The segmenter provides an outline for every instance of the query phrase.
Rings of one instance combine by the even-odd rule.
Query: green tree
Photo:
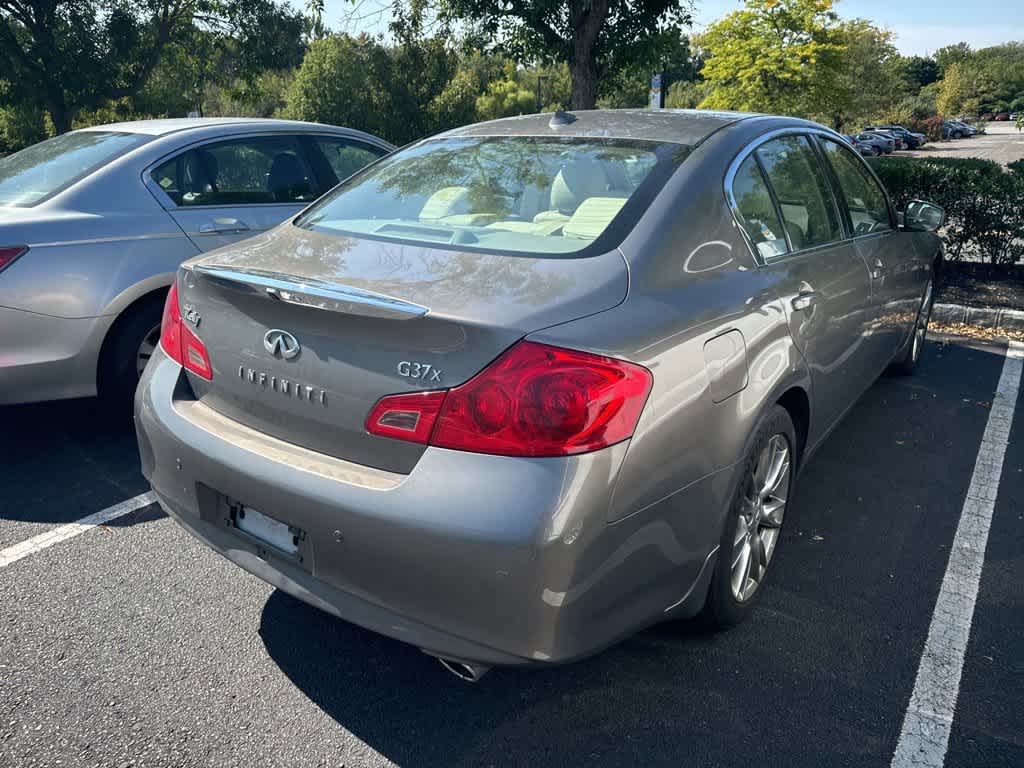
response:
[[[0,107],[0,154],[15,151],[40,141],[47,137],[44,112],[38,105],[26,102],[17,106]]]
[[[697,81],[703,63],[699,55],[691,46],[689,38],[671,32],[663,35],[661,40],[653,42],[650,58],[609,73],[600,81],[598,107],[607,108],[646,107],[649,102],[650,79],[653,72],[662,72],[664,87],[671,88],[673,83]]]
[[[835,41],[839,48],[834,68],[819,67],[812,88],[818,95],[818,107],[811,112],[811,116],[820,118],[837,130],[853,129],[858,121],[880,117],[885,109],[893,103],[901,86],[894,70],[899,56],[893,43],[894,33],[877,28],[862,18],[841,23],[836,32]]]
[[[937,81],[941,78],[942,71],[934,58],[917,56],[899,57],[897,64],[897,73],[908,92],[915,93]]]
[[[965,42],[958,43],[949,45],[940,48],[932,55],[944,77],[948,68],[955,64],[963,64],[972,57],[973,53],[972,48]]]
[[[706,57],[702,73],[711,90],[700,106],[707,108],[758,111],[795,115],[811,114],[826,95],[825,91],[835,80],[842,63],[843,45],[838,17],[832,9],[832,0],[748,0],[745,7],[728,15],[710,26],[699,41]]]
[[[590,109],[596,105],[601,80],[610,74],[636,64],[650,66],[656,63],[660,45],[666,34],[679,35],[690,22],[689,5],[682,0],[439,0],[435,7],[441,22],[450,25],[463,23],[469,26],[480,40],[495,41],[489,47],[521,62],[568,63],[572,84],[571,108]],[[426,11],[426,0],[404,0],[406,12],[398,17],[401,24],[416,27]]]
[[[243,68],[255,68],[288,55],[288,33],[305,25],[299,13],[271,0],[146,0],[140,3],[129,0],[1,0],[0,5],[0,78],[13,85],[6,91],[6,105],[30,101],[40,103],[48,113],[58,134],[70,129],[79,111],[106,109],[109,103],[137,95],[155,70],[168,46],[174,43],[188,44],[200,23],[209,33],[238,41],[235,58]]]
[[[535,94],[521,85],[515,78],[514,65],[509,64],[503,78],[490,82],[485,92],[475,100],[477,119],[486,120],[533,112],[535,108]]]
[[[473,90],[475,80],[470,76],[459,83],[456,90],[444,93],[456,77],[458,57],[438,39],[387,46],[365,35],[356,38],[345,35],[333,35],[313,42],[287,93],[284,115],[291,118],[346,125],[371,132],[401,144],[448,126],[435,124],[434,120],[445,114],[465,115],[466,89]],[[474,100],[479,93],[478,89],[471,95]]]

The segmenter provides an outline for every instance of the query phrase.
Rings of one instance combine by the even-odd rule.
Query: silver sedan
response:
[[[163,301],[179,264],[190,257],[262,232],[293,216],[315,198],[362,167],[393,150],[389,143],[361,132],[322,125],[279,120],[226,118],[155,120],[95,127],[58,136],[0,160],[0,404],[88,396],[100,393],[115,401],[129,401],[142,370],[156,347]]]
[[[590,112],[512,118],[461,128],[411,145],[357,174],[298,217],[257,238],[185,262],[168,299],[160,348],[136,391],[136,416],[142,468],[162,505],[181,525],[238,565],[319,608],[424,649],[462,678],[477,679],[489,665],[550,663],[580,658],[654,622],[702,613],[715,626],[734,625],[750,613],[761,594],[800,469],[871,382],[889,366],[911,373],[921,354],[941,252],[941,209],[919,200],[898,212],[870,168],[839,135],[811,122],[764,116],[659,110]]]

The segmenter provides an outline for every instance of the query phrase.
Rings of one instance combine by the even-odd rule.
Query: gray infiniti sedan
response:
[[[128,405],[142,370],[156,347],[164,298],[180,263],[188,258],[264,231],[295,215],[318,196],[355,171],[394,149],[387,142],[356,131],[292,121],[225,118],[156,120],[100,126],[68,133],[0,159],[0,404],[100,395]]]
[[[297,217],[258,237],[185,262],[165,306],[161,350],[146,369],[135,398],[142,468],[168,514],[211,548],[280,589],[351,622],[420,647],[463,679],[476,680],[489,666],[560,662],[591,654],[649,624],[699,614],[716,626],[735,625],[753,609],[764,587],[802,465],[875,378],[891,366],[910,373],[921,355],[939,265],[942,210],[920,200],[899,213],[870,169],[842,137],[814,123],[779,117],[661,110],[575,112],[512,118],[465,127],[412,144],[349,179]]]

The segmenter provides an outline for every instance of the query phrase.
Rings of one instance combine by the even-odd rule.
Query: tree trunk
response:
[[[596,108],[598,78],[596,63],[591,55],[582,59],[578,56],[569,66],[572,84],[571,108],[583,110]]]
[[[570,21],[573,32],[572,51],[569,60],[569,67],[572,83],[572,94],[571,105],[572,109],[592,109],[596,107],[598,84],[598,64],[595,49],[600,31],[607,18],[609,5],[609,0],[572,0],[570,4]]]
[[[57,134],[61,134],[66,133],[71,130],[72,125],[73,115],[68,108],[65,100],[62,94],[51,94],[46,101],[46,107]]]

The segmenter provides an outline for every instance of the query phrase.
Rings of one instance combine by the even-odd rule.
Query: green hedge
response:
[[[1003,265],[1013,264],[1024,258],[1024,162],[1011,163],[1008,169],[992,161],[969,158],[908,158],[887,157],[870,160],[872,165],[899,207],[914,199],[922,199],[942,206],[947,212],[947,223],[942,233],[947,259],[955,261],[967,258]]]

